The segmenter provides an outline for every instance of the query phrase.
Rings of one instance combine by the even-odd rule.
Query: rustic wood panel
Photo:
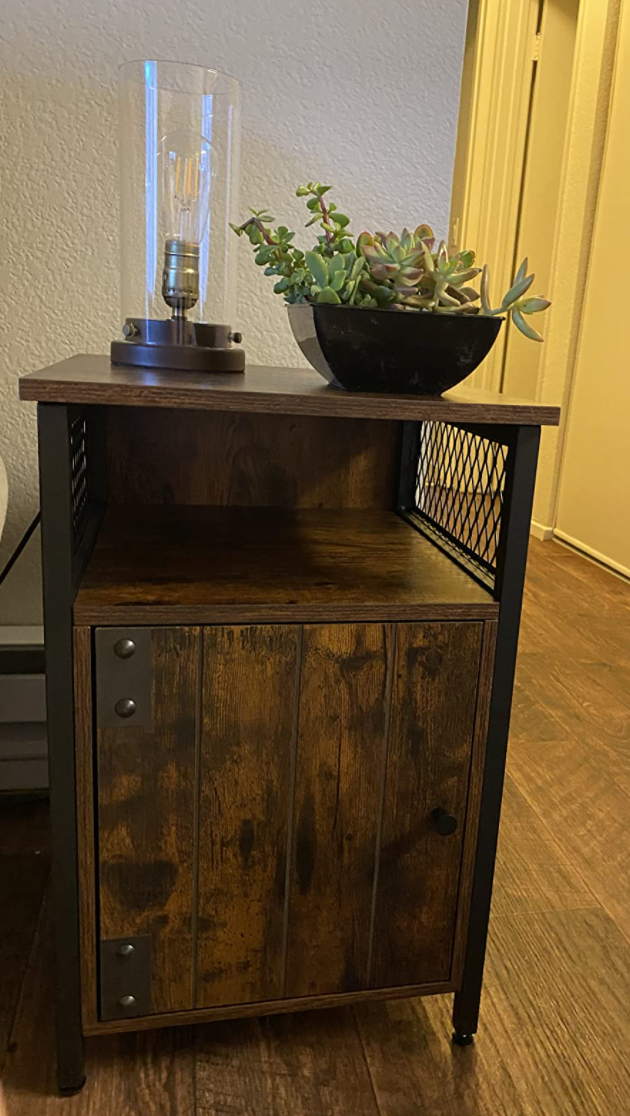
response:
[[[392,512],[381,510],[350,510],[208,508],[155,506],[109,509],[74,605],[75,623],[216,623],[351,621],[438,618],[496,618],[498,607],[492,597],[434,545]]]
[[[152,677],[153,727],[139,728],[128,725],[97,730],[100,936],[104,938],[149,934],[152,938],[152,1006],[155,1013],[193,1007],[193,883],[195,796],[194,786],[198,696],[200,634],[197,628],[165,628],[152,631],[153,672]]]
[[[487,621],[483,625],[470,770],[465,819],[463,826],[463,850],[461,859],[452,963],[452,976],[458,983],[462,980],[470,913],[482,796],[485,763],[498,625],[496,621]]]
[[[274,626],[212,627],[204,630],[203,724],[201,762],[197,1007],[270,999],[282,995],[284,968],[284,925],[286,864],[291,791],[291,773],[295,743],[296,674],[300,636],[298,627]]]
[[[478,389],[459,387],[439,396],[397,395],[346,392],[330,388],[313,369],[251,366],[241,375],[189,373],[113,366],[106,356],[79,355],[21,378],[19,382],[20,399],[47,402],[73,402],[202,409],[261,413],[312,414],[348,417],[352,416],[414,420],[420,419],[537,425],[559,425],[560,409]]]
[[[482,624],[425,624],[398,625],[379,875],[374,934],[374,959],[371,983],[375,986],[406,984],[427,979],[444,980],[449,978],[453,941],[482,634]],[[458,831],[447,838],[436,834],[431,817],[432,809],[442,806],[458,818]]]
[[[376,507],[393,508],[400,464],[400,423],[352,418],[340,425],[339,420],[308,416],[260,415],[183,410],[174,422],[169,410],[116,407],[108,410],[108,496],[111,503],[151,503],[330,508]]]
[[[79,896],[81,991],[82,1020],[84,1024],[96,1022],[98,1018],[97,988],[98,958],[97,873],[95,839],[94,795],[94,728],[92,702],[93,670],[92,659],[92,630],[87,627],[75,627],[73,635],[74,692],[75,710],[75,757]]]
[[[366,986],[368,979],[370,930],[376,850],[389,693],[388,683],[392,638],[391,625],[350,625],[305,626],[301,678],[294,835],[290,897],[286,996],[352,991]]]
[[[454,982],[446,981],[417,985],[370,989],[347,993],[341,993],[244,1003],[176,1012],[103,1022],[87,1026],[84,1030],[85,1035],[101,1035],[201,1023],[217,1022],[243,1018],[291,1014],[300,1012],[344,1007],[365,1002],[448,994],[456,990]]]

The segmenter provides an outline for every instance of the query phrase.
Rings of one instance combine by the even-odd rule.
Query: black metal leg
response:
[[[540,434],[539,427],[520,427],[511,435],[497,567],[495,594],[500,601],[500,610],[483,788],[468,937],[462,986],[455,996],[453,1012],[454,1040],[458,1045],[468,1045],[477,1031],[503,786],[520,618]]]
[[[59,1087],[63,1093],[77,1092],[85,1082],[80,1002],[79,933],[74,744],[72,643],[72,626],[74,537],[71,495],[71,461],[67,406],[51,404],[38,407],[45,637],[46,681],[52,844],[52,870],[56,972],[57,1063]]]
[[[452,1038],[453,1044],[459,1046],[467,1046],[473,1044],[474,1040],[474,1034],[470,1033],[461,1033],[454,1031]]]

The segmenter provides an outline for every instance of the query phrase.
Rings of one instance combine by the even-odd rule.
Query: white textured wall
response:
[[[37,509],[35,408],[17,401],[17,377],[76,352],[106,352],[118,324],[118,280],[115,71],[121,61],[142,57],[173,58],[214,66],[235,75],[242,85],[241,203],[268,206],[287,223],[303,221],[303,206],[293,197],[295,184],[313,177],[336,184],[337,205],[353,217],[352,230],[430,220],[440,232],[447,229],[467,0],[344,0],[230,0],[177,0],[4,0],[0,30],[0,273],[2,308],[0,315],[0,449],[10,476],[9,517],[0,552],[1,564]],[[287,327],[282,303],[254,266],[245,243],[240,241],[239,320],[249,360],[290,365],[301,360]],[[0,623],[27,623],[39,621],[37,541],[0,591]]]

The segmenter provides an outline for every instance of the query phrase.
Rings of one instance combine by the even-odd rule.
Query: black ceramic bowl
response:
[[[489,352],[499,332],[503,318],[476,315],[439,314],[305,303],[288,306],[289,319],[294,336],[305,358],[332,386],[351,391],[439,395],[468,377]]]

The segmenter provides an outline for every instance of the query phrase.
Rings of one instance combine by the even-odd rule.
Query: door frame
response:
[[[451,204],[450,239],[453,246],[474,248],[480,261],[492,261],[491,281],[493,293],[508,290],[512,280],[520,198],[540,6],[540,0],[528,0],[515,4],[499,0],[470,0],[462,79],[462,91]],[[471,382],[477,387],[499,391],[507,333],[503,330],[490,355],[475,373]]]
[[[543,429],[531,531],[537,538],[550,539],[554,536],[561,464],[578,348],[588,270],[584,262],[590,253],[608,122],[621,0],[580,0],[573,71],[554,248],[551,286],[548,293],[554,304],[545,323],[545,343],[539,370],[535,402],[562,406],[561,427]],[[452,198],[450,233],[452,242],[476,249],[480,260],[493,260],[493,292],[508,288],[511,278],[526,135],[525,99],[531,87],[528,67],[537,48],[538,0],[515,5],[506,0],[470,0]],[[500,391],[505,337],[471,379],[474,386]]]

